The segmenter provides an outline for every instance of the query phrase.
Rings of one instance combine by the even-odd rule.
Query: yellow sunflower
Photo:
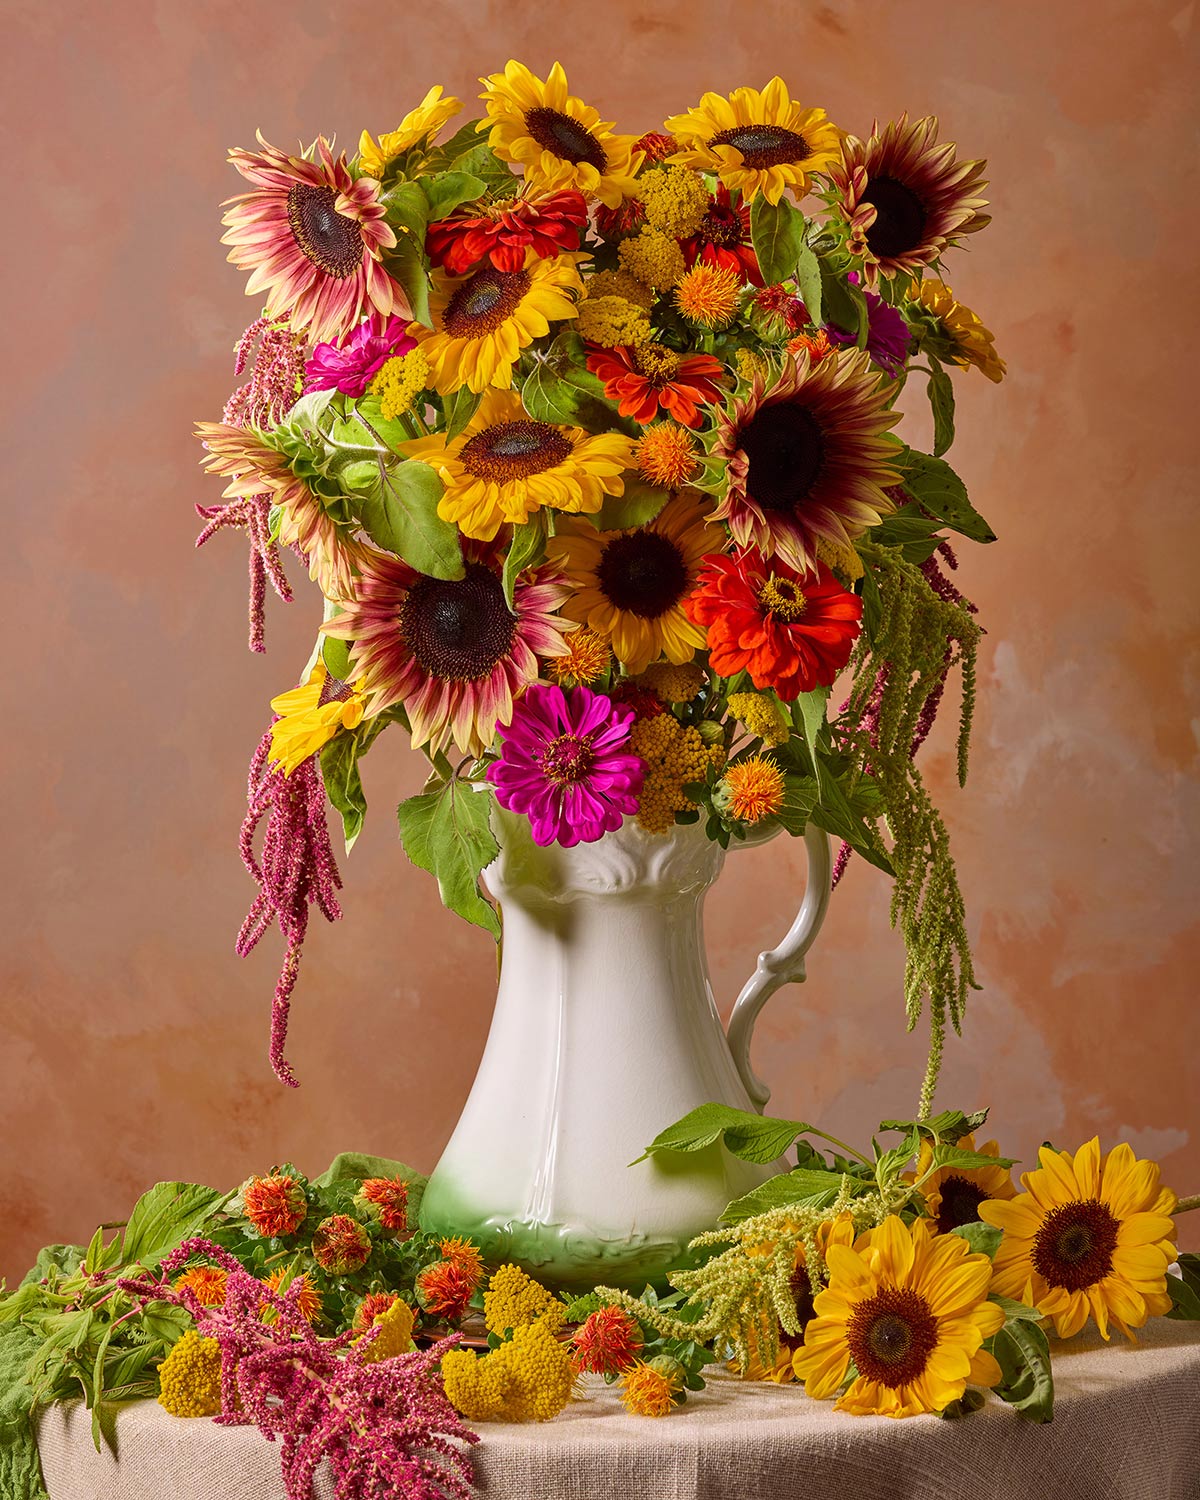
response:
[[[419,143],[429,144],[447,121],[462,109],[461,101],[454,97],[442,98],[443,88],[437,84],[428,91],[420,105],[406,115],[395,130],[381,134],[377,142],[367,131],[363,131],[360,140],[357,167],[362,174],[379,180],[390,161]]]
[[[619,433],[592,435],[578,428],[535,421],[528,417],[517,392],[488,390],[470,424],[453,440],[439,433],[399,445],[401,453],[435,467],[445,487],[437,512],[442,519],[457,524],[466,536],[489,542],[503,524],[520,525],[543,506],[570,513],[596,513],[607,495],[622,495],[624,488],[623,472],[634,465],[635,441]]]
[[[997,1165],[973,1168],[946,1166],[933,1173],[920,1187],[927,1213],[936,1224],[939,1233],[947,1233],[962,1225],[978,1221],[980,1205],[989,1200],[1007,1200],[1015,1196],[1009,1168]],[[932,1148],[928,1138],[923,1138],[915,1174],[904,1174],[907,1181],[919,1181],[928,1170],[932,1161]],[[958,1142],[960,1149],[998,1158],[998,1146],[994,1140],[977,1147],[970,1133]]]
[[[748,203],[761,192],[771,204],[777,204],[788,188],[799,198],[808,193],[813,175],[823,173],[841,158],[841,133],[821,108],[806,108],[790,98],[789,90],[778,76],[761,91],[747,87],[736,89],[728,98],[708,91],[694,109],[666,120],[665,129],[677,139],[680,148],[668,161],[715,173],[726,187],[740,190]]]
[[[1006,365],[994,348],[994,336],[972,310],[957,301],[949,287],[936,278],[925,278],[917,283],[911,300],[919,308],[931,313],[938,321],[951,348],[944,356],[963,368],[975,367],[996,384],[1006,375]]]
[[[1158,1164],[1136,1159],[1129,1144],[1117,1144],[1102,1161],[1097,1137],[1074,1153],[1042,1147],[1039,1169],[1021,1175],[1022,1193],[1009,1202],[989,1201],[980,1205],[980,1219],[1005,1231],[995,1258],[993,1290],[1036,1307],[1053,1321],[1059,1338],[1070,1338],[1082,1328],[1090,1312],[1105,1340],[1110,1319],[1132,1340],[1131,1329],[1142,1326],[1150,1316],[1164,1314],[1171,1305],[1165,1282],[1166,1268],[1175,1258],[1173,1211],[1178,1200],[1170,1190],[1160,1186]]]
[[[429,364],[433,389],[448,395],[465,386],[477,393],[489,386],[511,387],[513,367],[522,349],[549,331],[550,323],[577,316],[574,294],[582,293],[583,285],[575,264],[583,255],[567,254],[555,258],[538,259],[520,271],[508,273],[486,264],[466,277],[455,277],[435,268],[430,303],[433,329],[414,323],[410,328]]]
[[[961,1236],[938,1235],[930,1219],[916,1219],[909,1228],[894,1214],[859,1240],[855,1248],[832,1244],[827,1251],[830,1285],[814,1299],[815,1315],[806,1328],[804,1345],[793,1357],[794,1372],[812,1399],[831,1398],[845,1380],[852,1359],[858,1373],[836,1405],[853,1414],[898,1417],[941,1411],[961,1397],[967,1383],[991,1387],[1001,1379],[1000,1366],[981,1346],[1005,1322],[1002,1308],[987,1300],[992,1263],[985,1254],[972,1254]]]
[[[565,522],[551,545],[573,591],[563,608],[565,614],[610,639],[613,651],[629,675],[637,675],[662,654],[677,665],[690,660],[704,643],[704,631],[690,623],[681,605],[695,585],[703,556],[723,549],[724,533],[710,523],[697,493],[685,491],[672,498],[654,519],[640,528],[599,532],[586,522]]]
[[[354,729],[361,721],[365,710],[365,699],[359,683],[351,684],[331,677],[323,663],[318,660],[304,684],[271,699],[271,708],[278,717],[271,729],[272,739],[271,759],[288,775],[341,731]]]
[[[488,117],[479,127],[490,130],[489,144],[499,157],[522,166],[527,181],[540,190],[574,189],[614,210],[636,191],[633,178],[642,157],[634,152],[637,137],[613,134],[612,122],[602,122],[597,111],[569,93],[565,72],[556,61],[544,83],[519,62],[509,61],[504,71],[481,79]]]

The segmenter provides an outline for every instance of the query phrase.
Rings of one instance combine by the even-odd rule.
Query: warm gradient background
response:
[[[904,110],[936,113],[965,154],[989,157],[994,225],[950,261],[954,289],[993,326],[1011,375],[996,389],[973,371],[957,381],[961,438],[951,456],[1001,541],[962,549],[961,579],[987,624],[973,779],[961,794],[952,779],[947,724],[926,759],[958,847],[984,988],[947,1056],[940,1103],[992,1107],[995,1133],[1029,1165],[1043,1137],[1071,1147],[1095,1133],[1161,1159],[1179,1192],[1200,1190],[1200,1112],[1197,1108],[1195,310],[1188,274],[1196,233],[1194,6],[1156,1],[941,6],[883,3],[488,4],[449,0],[418,10],[311,0],[125,0],[117,7],[6,0],[8,210],[5,607],[5,877],[0,1039],[0,1273],[19,1276],[43,1241],[82,1239],[161,1176],[230,1184],[285,1157],[318,1172],[338,1149],[366,1149],[431,1169],[465,1098],[487,1031],[496,963],[490,939],[442,911],[432,879],[405,864],[391,806],[418,786],[419,760],[386,735],[364,766],[372,816],[345,873],[345,921],[314,926],[293,1015],[290,1055],[304,1087],[287,1092],[265,1059],[278,939],[242,963],[231,943],[253,889],[236,856],[247,760],[266,722],[268,698],[294,684],[320,617],[314,593],[269,610],[267,656],[245,651],[245,546],[231,534],[193,555],[194,504],[220,495],[198,469],[192,419],[218,417],[231,383],[230,348],[255,309],[219,244],[219,201],[241,186],[223,154],[261,129],[273,143],[391,128],[433,81],[469,99],[477,76],[518,55],[541,74],[560,57],[576,90],[631,132],[653,127],[708,89],[763,83],[775,72],[855,133]],[[903,1032],[900,942],[887,926],[887,881],[861,866],[838,892],[805,989],[783,992],[765,1014],[756,1060],[775,1088],[771,1109],[859,1139],[882,1117],[914,1108],[925,1043]],[[788,927],[802,884],[803,849],[774,846],[737,857],[710,905],[714,986],[727,1009],[753,958]]]

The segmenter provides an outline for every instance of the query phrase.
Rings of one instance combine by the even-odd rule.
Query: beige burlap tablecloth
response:
[[[484,1500],[1200,1500],[1200,1326],[1156,1319],[1133,1347],[1118,1334],[1107,1346],[1093,1332],[1055,1347],[1056,1409],[1052,1425],[1027,1424],[995,1398],[965,1420],[855,1418],[806,1399],[796,1387],[745,1383],[721,1374],[669,1418],[654,1420],[626,1415],[614,1390],[589,1376],[580,1398],[552,1423],[537,1425],[484,1424],[474,1455],[477,1485]],[[252,1428],[223,1428],[203,1419],[174,1419],[151,1401],[125,1408],[118,1419],[119,1463],[93,1450],[88,1416],[77,1403],[52,1408],[41,1421],[39,1443],[50,1500],[283,1500],[276,1449]],[[332,1484],[321,1483],[319,1496],[332,1497]]]

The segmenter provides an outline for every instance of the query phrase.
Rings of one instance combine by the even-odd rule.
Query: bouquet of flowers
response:
[[[338,872],[325,821],[327,801],[341,816],[349,849],[366,815],[358,763],[382,729],[398,724],[431,762],[428,786],[398,808],[406,853],[436,876],[448,907],[499,934],[478,877],[497,852],[493,807],[527,818],[536,843],[594,841],[632,818],[651,836],[694,822],[722,845],[774,824],[797,836],[812,822],[841,841],[835,880],[853,851],[894,878],[893,918],[906,940],[909,1025],[927,1002],[934,1037],[921,1110],[929,1108],[947,1016],[957,1028],[973,978],[962,905],[944,825],[914,764],[954,668],[963,676],[958,772],[965,777],[979,625],[955,582],[949,532],[987,543],[994,536],[943,456],[954,438],[953,368],[1003,378],[990,333],[940,278],[942,256],[987,224],[981,161],[961,160],[931,118],[898,120],[858,138],[793,96],[781,79],[704,98],[642,137],[621,134],[572,93],[557,63],[544,81],[512,61],[483,81],[484,115],[448,130],[463,106],[435,86],[395,129],[339,155],[324,137],[298,156],[266,144],[229,156],[248,188],[227,204],[224,241],[265,309],[238,344],[237,371],[250,371],[217,423],[200,424],[207,469],[229,481],[200,538],[243,526],[250,544],[250,646],[262,651],[265,584],[291,598],[280,554],[295,551],[324,596],[324,623],[300,682],[272,700],[274,720],[253,758],[241,852],[261,888],[238,941],[242,953],[276,920],[289,943],[276,995],[271,1056],[280,1078],[295,1082],[283,1055],[287,1013],[311,903],[337,917]],[[933,410],[933,453],[918,452],[894,436],[904,392],[917,373]]]

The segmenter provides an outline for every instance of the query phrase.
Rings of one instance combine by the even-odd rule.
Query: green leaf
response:
[[[443,418],[447,443],[464,430],[474,416],[482,400],[482,392],[473,392],[464,385],[452,396],[446,396],[443,400]]]
[[[987,1109],[968,1114],[958,1110],[948,1109],[923,1120],[884,1120],[878,1127],[880,1131],[909,1131],[915,1127],[934,1142],[947,1145],[954,1145],[966,1135],[982,1128],[988,1117]],[[987,1163],[995,1165],[996,1158],[986,1158]]]
[[[645,525],[662,511],[670,498],[670,491],[640,481],[627,479],[621,496],[607,495],[599,512],[588,518],[602,531],[620,530]]]
[[[1193,1252],[1183,1252],[1178,1257],[1180,1276],[1166,1275],[1166,1289],[1171,1298],[1172,1306],[1165,1316],[1172,1319],[1189,1321],[1200,1320],[1200,1255]]]
[[[124,1232],[124,1259],[127,1264],[139,1263],[151,1269],[183,1240],[197,1235],[226,1196],[204,1185],[172,1181],[158,1183],[139,1198],[131,1213]]]
[[[870,532],[871,539],[885,546],[898,546],[905,560],[919,566],[934,553],[940,540],[939,532],[942,522],[925,514],[920,506],[913,502],[902,507],[889,515]]]
[[[410,181],[401,181],[383,192],[381,199],[386,211],[388,221],[392,226],[406,232],[397,237],[402,240],[406,233],[417,246],[423,246],[427,226],[431,215],[429,202],[422,184]]]
[[[594,432],[604,432],[623,425],[616,411],[590,388],[590,375],[571,366],[556,369],[547,358],[536,364],[522,387],[522,399],[525,409],[531,418],[554,425],[580,426]]]
[[[804,1122],[774,1119],[712,1101],[698,1107],[660,1133],[631,1166],[653,1155],[669,1152],[699,1152],[720,1139],[730,1153],[741,1159],[761,1164],[770,1164],[783,1155],[798,1136],[815,1129]]]
[[[931,1164],[936,1167],[951,1167],[965,1169],[974,1169],[999,1166],[1011,1168],[1015,1163],[1015,1159],[1003,1158],[965,1150],[958,1147],[945,1144],[939,1144],[934,1147]]]
[[[346,853],[350,852],[360,833],[364,822],[367,806],[358,768],[360,742],[357,733],[339,733],[320,750],[320,761],[323,780],[329,801],[342,817]]]
[[[512,171],[490,148],[485,142],[481,142],[466,150],[453,159],[452,166],[458,171],[482,179],[486,187],[501,196],[511,196],[521,180]]]
[[[414,1223],[427,1178],[404,1163],[364,1153],[345,1152],[337,1154],[327,1169],[312,1181],[312,1187],[326,1189],[343,1182],[359,1183],[368,1178],[402,1178],[408,1187],[408,1211],[410,1222]]]
[[[428,152],[425,158],[426,170],[431,171],[441,171],[457,165],[461,156],[479,145],[484,138],[480,133],[478,127],[483,121],[477,117],[466,122],[457,129],[454,135]],[[489,129],[492,122],[488,120]]]
[[[919,1133],[915,1128],[904,1143],[881,1154],[876,1163],[876,1181],[882,1189],[895,1181],[903,1170],[916,1155],[919,1149],[920,1139]]]
[[[973,540],[986,543],[996,540],[995,533],[971,504],[962,481],[948,464],[941,459],[907,448],[898,459],[902,469],[901,480],[904,489],[931,513],[953,529]]]
[[[980,1409],[985,1405],[986,1397],[982,1391],[972,1388],[967,1388],[964,1392],[962,1397],[951,1403],[937,1414],[943,1419],[952,1420],[960,1418]]]
[[[848,333],[853,333],[860,342],[860,347],[864,347],[869,324],[867,305],[861,288],[848,281],[845,272],[834,269],[827,261],[821,261],[821,270],[824,322]]]
[[[751,239],[764,283],[774,284],[786,281],[794,275],[802,251],[806,249],[807,222],[803,214],[784,197],[774,206],[760,193],[754,200],[751,209]]]
[[[65,1275],[69,1275],[80,1267],[86,1252],[83,1247],[76,1245],[52,1244],[39,1250],[34,1264],[22,1279],[20,1286],[35,1284],[49,1277],[52,1271]]]
[[[444,905],[452,911],[500,938],[500,922],[496,911],[483,896],[478,885],[481,872],[500,852],[490,824],[490,813],[495,804],[495,794],[487,787],[476,789],[454,778],[439,789],[401,801],[397,811],[403,846],[410,861],[436,876]]]
[[[987,1299],[1000,1307],[1005,1313],[1006,1321],[1027,1321],[1040,1322],[1044,1315],[1037,1309],[1022,1303],[992,1292]]]
[[[414,459],[389,466],[380,461],[369,485],[364,485],[349,497],[364,528],[379,546],[399,555],[416,571],[439,579],[458,580],[465,574],[457,528],[438,515],[438,505],[443,492],[443,484],[434,467]]]
[[[811,814],[811,821],[832,836],[844,841],[866,861],[889,875],[894,875],[895,871],[887,854],[873,837],[870,824],[878,814],[875,798],[877,791],[872,782],[860,780],[852,796],[848,795],[840,780],[822,766],[821,795]]]
[[[955,397],[950,377],[939,363],[929,354],[931,373],[927,386],[927,390],[934,421],[934,457],[939,456],[949,449],[954,440]]]
[[[395,247],[382,252],[381,260],[385,270],[398,282],[404,291],[414,320],[428,327],[433,327],[429,298],[430,282],[425,258],[419,241],[407,234],[400,234]]]
[[[823,776],[818,751],[821,732],[826,723],[826,709],[830,692],[830,687],[821,687],[800,694],[791,705],[791,716],[794,724],[802,730],[814,768],[818,791],[824,791],[823,783],[828,779],[827,773]]]
[[[546,521],[543,514],[537,512],[529,521],[514,528],[512,541],[504,563],[502,582],[505,600],[510,610],[514,608],[513,599],[516,580],[524,569],[541,561],[545,553],[546,543]]]
[[[428,218],[430,222],[445,218],[462,204],[475,201],[486,191],[486,184],[482,179],[465,171],[449,171],[432,177],[424,177],[418,180],[428,204]]]
[[[957,1226],[949,1232],[966,1241],[972,1252],[986,1254],[990,1259],[994,1257],[1003,1237],[1003,1233],[999,1228],[980,1222],[973,1222]]]
[[[321,653],[322,661],[331,677],[343,682],[350,681],[353,669],[350,658],[350,642],[326,635],[322,638]]]
[[[1018,1320],[1006,1324],[990,1341],[990,1350],[1000,1365],[1003,1377],[994,1392],[1028,1420],[1039,1423],[1050,1422],[1053,1416],[1054,1389],[1049,1347],[1046,1336],[1039,1326],[1029,1321]]]
[[[818,786],[814,777],[785,773],[785,787],[783,803],[775,818],[788,833],[795,837],[802,837],[810,821],[817,798]]]
[[[0,1325],[0,1494],[7,1500],[48,1500],[42,1477],[33,1421],[34,1394],[26,1379],[26,1369],[40,1351],[40,1341],[35,1333],[18,1322]]]
[[[330,426],[329,409],[332,403],[340,399],[340,393],[334,390],[309,393],[300,399],[290,410],[281,423],[263,436],[270,446],[285,457],[291,465],[300,464],[324,473],[328,456],[324,434]]]
[[[841,1173],[809,1169],[796,1169],[777,1175],[729,1204],[722,1214],[720,1223],[734,1224],[775,1208],[792,1205],[823,1208],[832,1203],[841,1189],[843,1178]],[[866,1191],[871,1184],[865,1182],[855,1185],[855,1191]]]
[[[822,321],[823,300],[820,262],[811,248],[805,243],[800,247],[795,273],[795,277],[800,295],[812,323],[819,326]]]

